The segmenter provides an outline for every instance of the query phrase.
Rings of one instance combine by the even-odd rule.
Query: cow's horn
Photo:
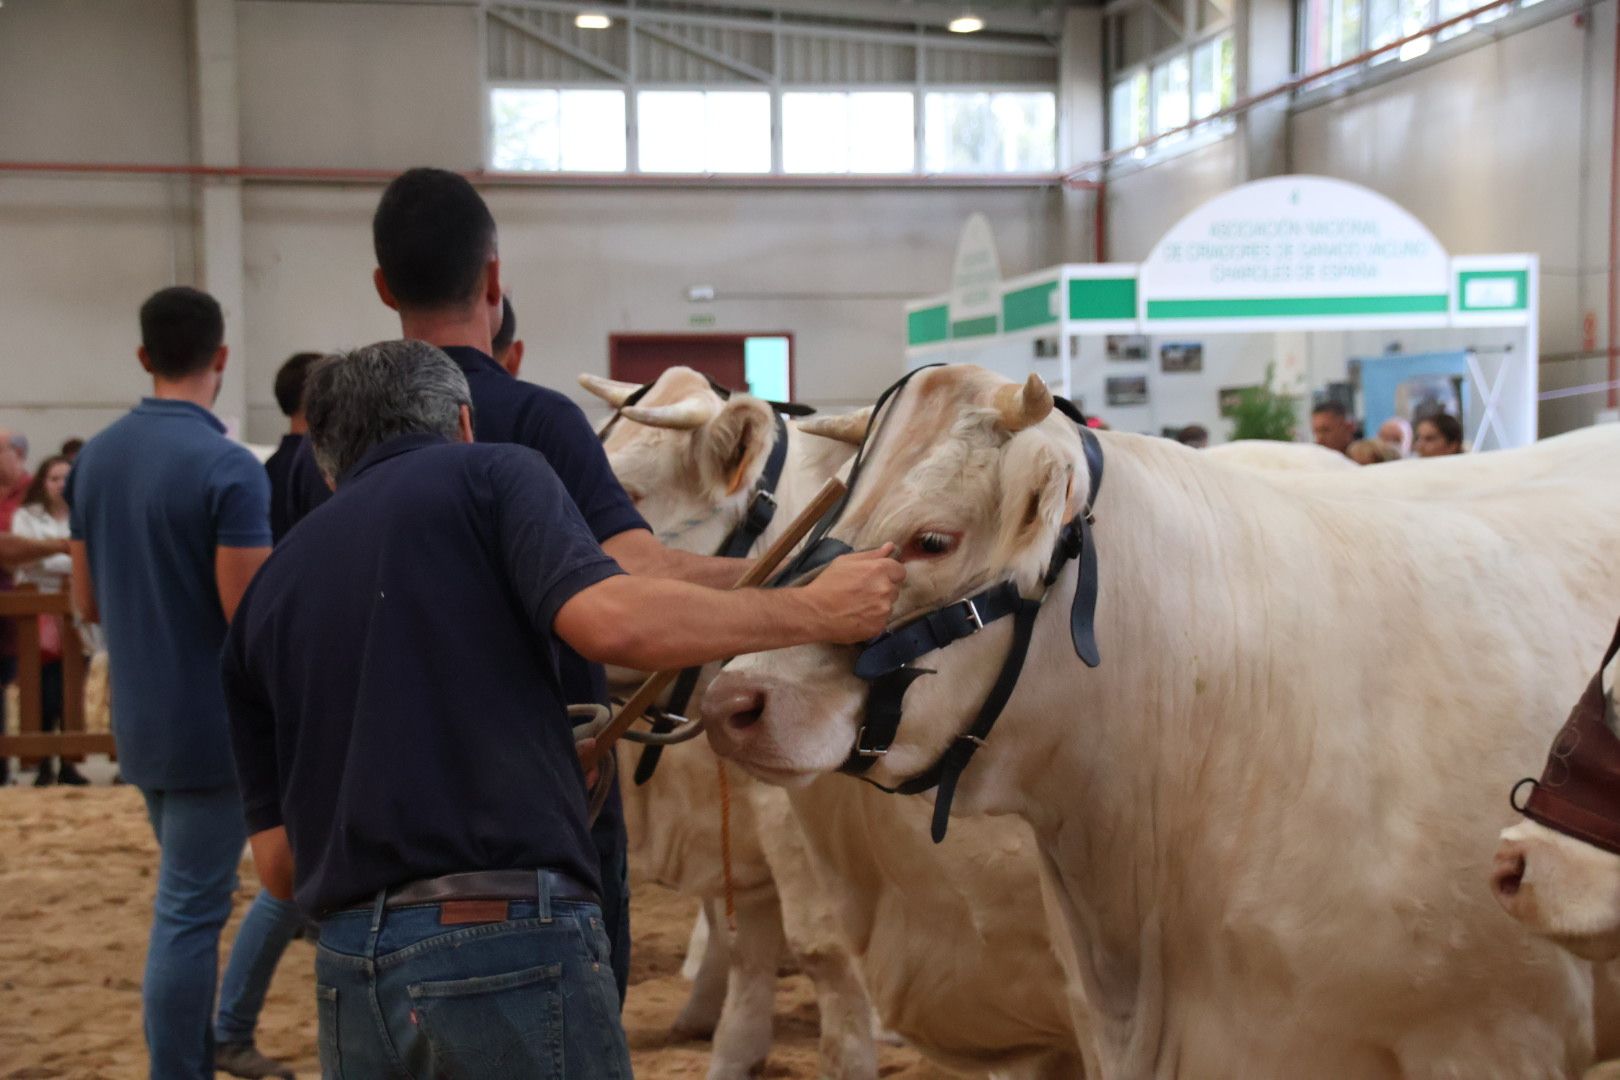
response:
[[[675,403],[653,406],[629,406],[623,408],[622,414],[626,419],[649,426],[673,429],[690,430],[702,427],[715,417],[721,405],[712,395],[696,395]]]
[[[581,373],[578,377],[579,384],[589,392],[616,408],[622,407],[627,399],[640,388],[638,384],[623,382],[587,373]]]
[[[1000,426],[1009,432],[1017,432],[1038,424],[1050,414],[1054,407],[1052,394],[1040,377],[1032,373],[1022,386],[1006,385],[997,390],[995,400]]]
[[[800,420],[797,425],[801,431],[858,446],[864,439],[871,419],[872,407],[868,406],[850,413],[837,415],[820,415]]]

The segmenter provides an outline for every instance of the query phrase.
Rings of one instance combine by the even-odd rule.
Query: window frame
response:
[[[720,181],[769,178],[823,185],[844,178],[905,180],[979,178],[986,175],[1010,182],[1047,183],[1062,169],[1061,144],[1063,97],[1058,87],[1041,83],[892,81],[854,84],[790,81],[763,83],[741,80],[734,82],[625,82],[609,79],[559,80],[485,80],[481,106],[484,116],[483,167],[494,172],[495,121],[492,105],[494,90],[617,90],[625,93],[626,168],[621,172],[597,174],[562,170],[524,170],[523,175],[563,177],[593,176],[688,179],[696,176],[713,177]],[[640,121],[637,94],[646,91],[735,92],[761,92],[769,95],[771,124],[771,169],[764,173],[677,173],[643,170],[639,158]],[[901,92],[913,94],[913,165],[908,171],[878,174],[786,172],[783,166],[783,94],[792,92],[832,93]],[[925,166],[925,101],[928,93],[1038,93],[1052,95],[1054,120],[1052,133],[1055,168],[1053,172],[1009,172],[989,174],[961,172],[929,172]]]
[[[1401,57],[1402,50],[1387,51],[1376,59],[1366,60],[1331,75],[1316,75],[1337,65],[1332,63],[1314,69],[1306,67],[1310,54],[1320,37],[1320,28],[1312,24],[1309,8],[1311,0],[1295,0],[1294,11],[1296,45],[1295,64],[1300,73],[1301,87],[1295,94],[1295,104],[1308,104],[1351,88],[1419,68],[1439,57],[1450,56],[1581,8],[1580,3],[1555,0],[1513,0],[1482,21],[1474,21],[1448,32],[1432,32],[1433,27],[1456,16],[1440,17],[1440,0],[1423,0],[1429,14],[1418,33],[1430,32],[1421,39],[1426,47]],[[1371,0],[1363,0],[1358,47],[1351,57],[1364,55],[1372,49]],[[1482,5],[1472,2],[1463,11]]]
[[[1226,21],[1185,37],[1180,43],[1118,70],[1108,70],[1105,98],[1107,113],[1105,117],[1106,151],[1111,154],[1128,149],[1147,139],[1159,137],[1159,102],[1155,87],[1155,72],[1178,58],[1184,59],[1188,69],[1187,103],[1188,123],[1199,125],[1181,135],[1157,141],[1140,157],[1131,156],[1115,160],[1114,165],[1146,165],[1197,149],[1228,137],[1236,127],[1231,121],[1216,121],[1198,117],[1194,106],[1196,65],[1195,56],[1200,49],[1217,43],[1223,37],[1231,37],[1235,67],[1239,63],[1234,51],[1238,48],[1235,28],[1229,17]],[[1146,133],[1131,142],[1115,145],[1113,139],[1113,101],[1115,88],[1142,75],[1146,76],[1148,109]],[[1107,13],[1111,16],[1137,6],[1140,0],[1110,6]],[[1196,3],[1189,3],[1188,19],[1195,18]],[[1226,103],[1218,105],[1216,113],[1230,105]],[[1234,86],[1234,101],[1240,96]]]

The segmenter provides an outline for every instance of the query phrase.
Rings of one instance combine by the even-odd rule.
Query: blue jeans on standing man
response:
[[[250,906],[237,932],[220,987],[220,1002],[215,1025],[215,1036],[218,1043],[253,1043],[259,1016],[277,965],[285,949],[306,923],[305,917],[292,901],[281,900],[261,889]]]
[[[199,790],[142,790],[160,850],[160,863],[143,987],[144,1026],[152,1075],[167,1080],[213,1080],[213,1014],[220,934],[230,914],[246,835],[240,795],[234,786]],[[228,1006],[235,997],[234,1016],[250,1015],[249,1034],[275,962],[261,963],[254,952],[280,954],[292,932],[278,938],[281,913],[255,904],[243,926],[230,965],[241,974],[227,980]]]
[[[316,970],[320,1057],[326,1080],[450,1077],[459,1080],[631,1080],[632,1074],[600,909],[595,903],[553,900],[542,895],[537,901],[510,901],[505,921],[442,926],[440,905],[424,904],[385,910],[380,899],[367,908],[336,913],[321,921]]]

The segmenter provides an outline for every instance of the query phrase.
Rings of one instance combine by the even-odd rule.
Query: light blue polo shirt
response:
[[[109,648],[112,717],[121,769],[126,780],[145,790],[200,789],[236,783],[219,663],[226,627],[215,578],[216,547],[270,547],[269,482],[265,470],[248,450],[225,437],[223,424],[209,411],[188,402],[149,398],[88,442],[78,457],[67,486],[72,537],[86,543],[96,600]]]

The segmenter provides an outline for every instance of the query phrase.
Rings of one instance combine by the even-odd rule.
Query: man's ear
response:
[[[137,358],[143,369],[148,373],[152,373],[152,364],[147,349],[143,346],[137,347]]]
[[[474,443],[475,439],[470,405],[462,404],[459,408],[458,422],[460,442],[468,444]]]
[[[222,344],[217,350],[211,364],[211,370],[216,373],[222,373],[225,369],[228,358],[228,346]]]
[[[731,496],[755,483],[763,469],[776,430],[770,405],[755,398],[739,395],[727,401],[700,434],[704,478],[719,497]]]
[[[374,269],[373,276],[374,287],[381,301],[389,308],[397,312],[399,310],[399,306],[386,281],[383,272],[380,267]]]
[[[492,306],[498,310],[503,307],[504,296],[500,268],[500,261],[497,256],[493,256],[485,263],[485,276],[483,292],[483,299],[486,305]]]
[[[512,342],[508,349],[505,359],[504,366],[509,375],[515,378],[519,376],[522,361],[524,353],[524,343],[520,338]]]

